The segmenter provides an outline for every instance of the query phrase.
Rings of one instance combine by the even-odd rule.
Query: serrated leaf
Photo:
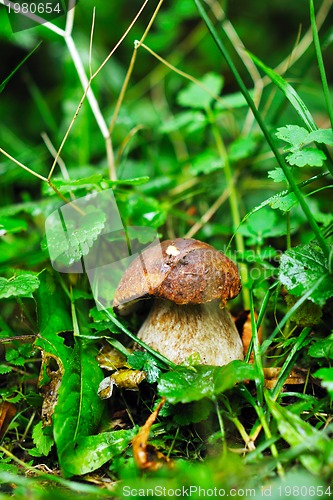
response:
[[[177,99],[178,104],[184,107],[187,107],[199,109],[205,109],[209,107],[214,98],[213,96],[219,94],[222,88],[223,83],[223,79],[220,75],[213,73],[208,73],[200,80],[205,89],[197,84],[192,82],[188,84],[186,88],[179,92]]]
[[[73,209],[72,213],[74,218],[67,217],[65,221],[60,217],[52,217],[52,224],[48,224],[46,233],[47,239],[47,245],[52,255],[57,255],[57,263],[67,267],[80,260],[84,256],[88,254],[90,249],[103,229],[106,218],[104,211],[95,209],[95,210],[79,218],[79,222],[76,218],[77,214]]]
[[[97,394],[97,389],[103,377],[103,374],[96,361],[97,350],[95,350],[91,344],[77,340],[71,355],[66,365],[58,395],[58,401],[54,411],[53,419],[54,423],[54,437],[57,447],[59,462],[65,476],[69,476],[73,474],[71,464],[75,455],[75,451],[82,439],[90,435],[95,433],[103,411],[103,404]],[[75,464],[78,469],[80,464]]]
[[[129,357],[128,355],[127,361],[130,366],[136,370],[143,370],[146,374],[148,383],[153,383],[157,381],[160,375],[161,371],[157,363],[153,357],[149,353],[140,351],[134,351]]]
[[[254,365],[247,364],[242,361],[235,360],[226,365],[221,367],[203,366],[197,366],[195,371],[183,368],[176,371],[167,372],[160,377],[158,384],[158,391],[161,396],[165,396],[168,401],[173,404],[180,403],[189,403],[193,401],[198,401],[204,398],[214,399],[218,395],[233,387],[238,382],[255,379],[258,374]]]
[[[291,149],[291,150],[300,148],[305,142],[309,134],[309,132],[303,127],[295,125],[287,125],[284,127],[278,128],[276,134],[277,137],[282,140],[289,143],[292,147],[287,149]]]
[[[302,150],[296,151],[286,156],[286,160],[290,165],[295,166],[303,167],[307,165],[312,166],[316,166],[318,167],[323,165],[323,162],[327,159],[324,152],[315,148],[303,148]]]
[[[269,205],[270,205],[272,209],[279,209],[283,212],[287,212],[291,210],[291,208],[297,205],[298,201],[294,193],[289,193],[285,195],[280,196],[282,195],[279,194],[274,196],[270,199]]]
[[[280,433],[284,440],[292,447],[301,445],[306,446],[308,451],[301,454],[299,458],[305,468],[309,470],[311,473],[318,474],[322,473],[322,468],[332,453],[333,449],[332,443],[326,435],[316,429],[297,415],[282,407],[268,397],[266,399],[271,413],[276,421]]]
[[[333,133],[332,129],[320,129],[310,132],[307,138],[307,143],[312,142],[323,143],[330,146],[333,146]]]
[[[0,276],[0,298],[21,297],[31,297],[33,292],[37,290],[39,286],[39,280],[38,276],[28,273],[30,274],[21,274],[13,278],[9,279],[4,278]]]
[[[32,435],[33,441],[36,447],[36,449],[40,456],[42,455],[47,456],[49,453],[54,443],[54,441],[50,427],[43,427],[42,420],[33,428]]]
[[[311,356],[315,358],[322,358],[333,359],[333,334],[332,334],[327,337],[328,338],[318,340],[309,348],[308,353]]]
[[[283,168],[278,167],[273,170],[269,171],[268,172],[268,177],[272,179],[273,179],[274,182],[286,182],[287,184],[287,179],[282,169]]]
[[[192,162],[190,171],[192,175],[196,176],[200,174],[208,174],[215,171],[220,170],[224,167],[224,160],[215,153],[210,151],[205,151],[205,152],[197,156]]]
[[[323,306],[328,299],[333,296],[333,279],[329,272],[327,260],[320,248],[312,245],[302,245],[286,251],[281,257],[280,262],[279,278],[282,284],[286,286],[287,290],[293,295],[300,296],[309,291],[318,284],[308,298],[318,305]]]

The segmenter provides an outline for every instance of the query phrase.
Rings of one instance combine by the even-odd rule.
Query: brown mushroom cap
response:
[[[139,300],[155,297],[169,300],[179,305],[188,304],[201,304],[218,300],[225,306],[226,301],[238,295],[241,289],[241,285],[237,267],[229,258],[206,243],[194,239],[177,238],[173,240],[167,240],[148,248],[131,263],[122,277],[116,291],[113,304],[115,312],[119,314],[125,314],[131,305]]]

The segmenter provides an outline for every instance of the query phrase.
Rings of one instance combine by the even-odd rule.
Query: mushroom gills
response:
[[[186,362],[190,356],[196,353],[200,356],[199,363],[208,365],[222,366],[236,359],[244,359],[242,342],[231,315],[226,308],[221,308],[218,300],[202,304],[188,305],[179,305],[165,299],[155,299],[148,316],[138,332],[138,338],[175,363],[180,364]]]

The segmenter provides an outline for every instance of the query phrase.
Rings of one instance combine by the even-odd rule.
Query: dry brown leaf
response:
[[[16,409],[15,405],[9,402],[3,401],[0,405],[0,439],[2,439],[10,423],[13,419],[16,414]]]
[[[264,375],[265,379],[264,384],[267,389],[271,389],[275,387],[276,384],[281,371],[281,367],[272,367],[270,368],[264,368]],[[302,369],[294,368],[290,373],[286,380],[284,385],[291,385],[304,384],[306,380],[307,376],[307,372],[305,372]]]
[[[137,465],[141,469],[148,469],[154,471],[162,467],[164,463],[171,464],[170,459],[162,454],[161,452],[158,452],[154,446],[148,444],[149,435],[151,427],[155,421],[161,409],[165,402],[165,398],[163,397],[154,412],[150,415],[145,423],[141,428],[137,436],[132,441],[134,459]]]
[[[112,396],[113,390],[114,385],[122,389],[138,391],[138,386],[146,377],[145,372],[139,370],[129,369],[124,369],[115,372],[110,376],[103,379],[99,386],[98,390],[98,394],[101,399],[107,399]]]
[[[48,426],[52,424],[52,417],[58,398],[58,392],[61,382],[63,374],[63,369],[57,357],[43,351],[42,352],[42,364],[39,377],[38,384],[41,388],[40,390],[44,398],[42,408],[42,417],[43,425]],[[50,380],[46,385],[41,385],[44,377],[44,369],[45,367],[46,373]],[[57,369],[54,369],[56,365]]]
[[[102,347],[97,356],[97,360],[100,367],[107,370],[112,371],[117,370],[120,368],[129,367],[126,360],[125,356],[118,351],[114,348],[109,345]]]

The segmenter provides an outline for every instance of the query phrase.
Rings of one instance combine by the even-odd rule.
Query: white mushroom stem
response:
[[[200,356],[199,362],[202,364],[219,366],[224,365],[235,359],[243,359],[243,346],[238,332],[229,311],[225,308],[221,308],[218,301],[196,305],[178,305],[168,300],[156,299],[147,318],[138,332],[138,337],[154,349],[175,363],[180,364],[186,362],[190,356],[196,353]]]

